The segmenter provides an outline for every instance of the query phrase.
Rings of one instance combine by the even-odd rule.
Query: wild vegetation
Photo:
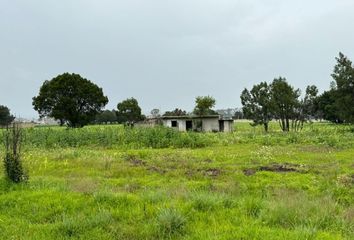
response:
[[[15,183],[19,183],[27,180],[28,178],[22,166],[21,154],[22,148],[22,142],[23,136],[21,127],[17,124],[13,122],[11,128],[7,127],[3,137],[5,152],[3,160],[4,160],[4,166],[6,178],[11,181]]]
[[[250,91],[246,87],[242,92],[240,96],[243,107],[242,109],[245,117],[253,120],[253,125],[263,125],[265,130],[268,131],[268,123],[273,119],[278,120],[281,130],[285,132],[301,130],[305,122],[315,119],[323,119],[337,123],[354,123],[354,67],[351,61],[343,54],[339,52],[339,57],[336,59],[337,63],[334,67],[332,77],[334,81],[331,84],[330,90],[318,95],[318,88],[314,85],[307,86],[304,97],[302,99],[300,89],[296,89],[288,83],[286,79],[282,77],[276,78],[270,84],[263,82],[254,85]]]
[[[50,80],[46,80],[40,88],[38,96],[33,97],[33,101],[32,104],[35,110],[39,113],[40,117],[50,117],[60,121],[60,126],[65,124],[73,128],[83,127],[94,120],[108,102],[108,98],[104,96],[102,88],[100,88],[92,82],[82,77],[78,74],[63,73],[63,74],[57,76]]]
[[[302,132],[281,133],[277,122],[269,122],[269,132],[265,135],[261,126],[251,127],[248,122],[237,122],[235,133],[181,133],[165,128],[125,128],[121,126],[88,126],[78,129],[69,129],[61,127],[24,129],[24,146],[22,156],[24,166],[28,171],[30,178],[27,183],[14,184],[6,180],[1,168],[0,187],[0,239],[273,239],[354,239],[354,130],[352,126],[323,123],[305,124]]]
[[[3,126],[5,126],[11,123],[14,119],[14,118],[10,113],[10,111],[8,107],[1,105],[0,106],[0,127]]]
[[[293,87],[283,77],[275,78],[271,84],[263,82],[243,91],[241,97],[243,108],[242,116],[252,119],[253,123],[237,122],[233,133],[212,133],[180,132],[160,126],[152,127],[133,127],[136,122],[145,118],[136,99],[131,97],[117,104],[117,109],[101,111],[108,101],[101,88],[79,75],[66,73],[44,82],[37,97],[33,97],[33,105],[40,115],[52,117],[69,127],[45,127],[0,129],[0,137],[5,143],[0,149],[4,162],[0,170],[0,239],[263,239],[354,239],[354,135],[353,118],[353,102],[354,68],[351,61],[340,52],[332,76],[335,81],[329,90],[318,96],[317,86],[308,86],[302,99],[300,90]],[[213,109],[216,101],[212,96],[198,96],[196,100],[194,114],[201,116],[218,113]],[[14,119],[6,106],[0,106],[0,125],[8,125]],[[186,111],[177,108],[162,115],[187,115]],[[107,123],[120,122],[126,125],[100,125],[86,126],[91,123]],[[159,109],[152,109],[151,114],[154,119],[161,117]],[[322,118],[342,125],[313,120]],[[227,115],[233,111],[226,110]]]

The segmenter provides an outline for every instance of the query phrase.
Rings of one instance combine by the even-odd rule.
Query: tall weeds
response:
[[[12,127],[7,126],[6,130],[3,135],[3,139],[5,148],[4,165],[5,173],[8,179],[16,183],[22,182],[28,180],[28,176],[25,172],[22,165],[21,156],[21,151],[23,136],[23,132],[19,124],[13,123]]]
[[[301,132],[294,132],[284,133],[270,128],[269,134],[250,127],[248,123],[236,123],[236,131],[232,133],[211,133],[179,132],[170,128],[162,127],[144,128],[146,127],[126,128],[118,125],[104,126],[88,126],[78,129],[69,129],[58,127],[44,127],[24,129],[26,136],[25,145],[31,147],[49,148],[76,147],[86,147],[84,146],[110,148],[115,147],[135,149],[140,148],[199,148],[217,145],[228,145],[246,143],[258,144],[265,146],[281,145],[302,144],[319,145],[337,148],[346,147],[351,147],[354,143],[354,132],[345,125],[337,125],[325,123],[307,124]],[[274,122],[269,127],[273,127]]]

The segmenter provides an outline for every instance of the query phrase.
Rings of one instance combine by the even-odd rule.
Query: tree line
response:
[[[300,99],[301,92],[300,89],[295,89],[289,84],[285,78],[281,77],[274,79],[272,83],[262,82],[253,86],[252,90],[244,89],[241,95],[241,102],[243,106],[243,112],[246,118],[253,120],[253,125],[263,125],[265,130],[268,131],[270,121],[274,119],[278,120],[282,131],[288,131],[293,130],[297,131],[301,129],[305,121],[309,120],[313,117],[316,117],[316,99],[318,91],[317,87],[313,85],[306,88],[306,92],[304,98]]]
[[[40,117],[50,117],[59,121],[61,125],[65,124],[70,127],[82,127],[91,123],[108,123],[117,122],[132,126],[136,122],[144,120],[147,117],[143,115],[140,106],[135,98],[129,98],[117,104],[117,109],[109,110],[102,110],[108,102],[108,98],[103,93],[102,89],[92,82],[82,77],[78,74],[72,73],[65,73],[44,82],[39,91],[38,96],[33,97],[33,105],[35,110],[39,113]],[[215,99],[209,96],[196,97],[196,105],[194,113],[199,115],[210,114],[214,113],[211,109],[215,104]],[[179,115],[184,115],[188,113],[180,109],[176,109],[173,111],[164,113],[164,115],[174,114]],[[152,114],[159,114],[156,108]]]
[[[132,126],[137,122],[141,121],[146,120],[147,116],[143,115],[140,107],[137,100],[133,97],[122,101],[117,106],[117,110],[105,110],[97,114],[94,123],[98,124],[117,123],[122,123],[127,125]],[[219,114],[210,108],[214,107],[216,102],[214,98],[210,96],[198,96],[195,100],[195,109],[193,110],[193,114],[200,115],[206,115]],[[159,109],[155,109],[151,110],[150,115],[152,119],[157,119],[163,116],[184,116],[188,115],[187,111],[177,108],[171,111],[167,111],[161,115]]]
[[[298,131],[302,129],[304,122],[316,119],[322,119],[337,123],[354,123],[354,68],[352,63],[344,54],[340,53],[336,59],[337,63],[334,67],[333,74],[331,75],[334,80],[331,84],[331,88],[319,95],[318,88],[314,85],[308,85],[302,98],[300,89],[296,89],[288,83],[286,79],[282,77],[276,78],[270,83],[262,82],[253,86],[251,90],[245,88],[242,92],[240,97],[243,107],[242,109],[245,117],[253,120],[253,125],[263,125],[265,131],[268,131],[269,122],[274,119],[278,121],[282,131]]]
[[[331,82],[330,89],[320,94],[316,85],[308,85],[303,96],[300,90],[293,87],[282,77],[275,78],[272,82],[261,82],[254,85],[249,91],[246,87],[241,94],[242,111],[229,109],[217,112],[211,109],[215,106],[215,99],[210,96],[196,97],[193,114],[200,115],[216,114],[222,112],[232,112],[235,118],[245,118],[253,120],[252,125],[262,125],[267,132],[269,128],[269,122],[274,119],[278,121],[282,131],[297,131],[301,130],[305,122],[315,119],[322,119],[337,123],[354,123],[354,68],[352,63],[344,54],[339,53],[332,75],[333,82]],[[33,108],[38,112],[40,117],[50,117],[55,119],[62,125],[66,125],[70,127],[81,127],[91,123],[103,123],[114,122],[131,124],[145,119],[140,106],[135,98],[129,98],[117,104],[117,108],[112,110],[103,110],[109,99],[103,94],[103,90],[92,82],[74,73],[64,73],[44,82],[39,90],[39,94],[32,99]],[[0,125],[5,126],[12,122],[14,118],[6,106],[0,106]],[[187,111],[178,108],[165,112],[162,116],[180,116],[187,115]],[[161,116],[158,109],[151,110],[151,116],[156,117]]]

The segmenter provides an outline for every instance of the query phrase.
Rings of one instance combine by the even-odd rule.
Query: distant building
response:
[[[210,115],[202,116],[190,115],[185,116],[165,116],[161,117],[163,126],[179,129],[177,130],[182,131],[193,131],[214,132],[233,132],[233,119],[230,117],[224,117],[220,115]]]

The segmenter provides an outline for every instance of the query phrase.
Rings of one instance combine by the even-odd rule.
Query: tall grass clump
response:
[[[192,203],[192,207],[196,210],[204,212],[207,211],[212,211],[223,207],[223,200],[222,196],[218,195],[216,195],[206,192],[193,192],[191,196]],[[226,205],[228,204],[227,202]]]
[[[89,216],[85,215],[69,216],[63,215],[61,221],[58,221],[57,230],[58,235],[65,238],[87,239],[91,235],[90,232],[99,233],[99,235],[107,234],[109,235],[111,229],[109,227],[113,222],[114,220],[112,216],[108,211],[103,210],[93,214]]]
[[[169,209],[162,209],[158,215],[156,220],[157,222],[157,226],[158,234],[159,238],[170,238],[175,235],[180,236],[184,234],[185,232],[186,225],[187,221],[185,217],[178,211],[176,209],[172,209],[168,208]]]
[[[324,230],[334,230],[341,231],[345,233],[350,225],[349,221],[345,221],[345,219],[341,219],[339,213],[344,210],[333,200],[329,196],[312,198],[301,192],[280,191],[275,198],[269,201],[264,208],[261,215],[261,219],[270,226],[277,226],[291,229],[300,228],[306,228]]]
[[[13,123],[12,127],[7,127],[3,135],[3,140],[5,148],[4,165],[5,173],[8,179],[15,183],[19,183],[28,180],[28,176],[25,172],[22,165],[21,156],[21,150],[23,138],[23,133],[21,128],[19,124]]]
[[[261,198],[253,196],[251,196],[244,198],[241,202],[241,207],[243,211],[246,215],[250,217],[257,218],[260,214],[264,206],[264,202]]]

